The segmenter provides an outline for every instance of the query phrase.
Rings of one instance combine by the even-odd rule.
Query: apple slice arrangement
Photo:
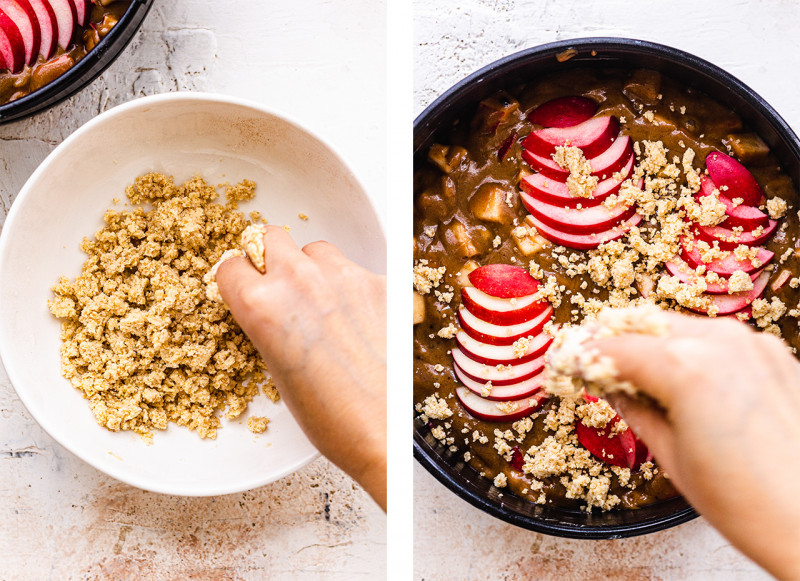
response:
[[[46,60],[52,57],[59,48],[66,51],[72,43],[76,30],[88,25],[93,0],[0,0],[0,69],[7,69],[14,73],[20,73],[26,65],[32,66],[40,56]]]
[[[691,235],[683,237],[681,255],[664,264],[669,273],[689,285],[698,279],[695,270],[701,266],[719,276],[719,282],[707,283],[705,294],[716,308],[716,316],[732,315],[742,312],[756,299],[762,296],[766,288],[770,274],[764,268],[773,258],[775,254],[763,247],[775,231],[778,223],[756,207],[763,203],[764,198],[762,190],[753,176],[743,165],[733,158],[720,152],[712,152],[705,158],[709,176],[702,178],[700,191],[695,195],[699,198],[717,194],[719,200],[726,208],[726,217],[718,226],[709,227],[693,223]],[[754,287],[748,291],[729,293],[728,279],[737,271],[742,271],[749,275]],[[716,242],[721,250],[728,252],[726,256],[707,263],[703,262],[696,243],[700,240],[712,245]],[[741,245],[758,249],[756,255],[759,266],[754,266],[751,260],[738,260],[732,250]],[[742,202],[737,205],[732,201],[737,198]]]
[[[548,302],[534,300],[540,283],[521,267],[503,264],[492,264],[477,268],[469,274],[469,282],[475,286],[462,288],[462,304],[457,314],[462,329],[456,336],[457,346],[452,351],[454,371],[462,386],[456,389],[456,394],[462,406],[473,416],[484,421],[499,422],[511,422],[531,414],[541,406],[547,397],[543,390],[544,355],[554,339],[542,329],[553,318],[553,308]]]
[[[591,427],[578,420],[575,425],[576,434],[580,444],[596,457],[609,464],[633,470],[638,470],[642,463],[652,460],[652,455],[644,443],[636,437],[630,427],[618,433],[614,434],[614,428],[622,418],[617,414],[602,428]],[[588,402],[597,402],[598,398],[584,393],[584,399]]]
[[[579,250],[593,249],[601,244],[618,238],[643,219],[636,212],[635,206],[622,204],[609,208],[602,203],[607,197],[618,192],[622,183],[632,172],[635,159],[632,139],[628,136],[620,136],[620,124],[614,116],[594,116],[598,106],[594,100],[584,97],[572,96],[555,99],[535,108],[528,116],[528,120],[545,128],[532,131],[522,143],[524,160],[537,172],[522,179],[520,196],[523,204],[530,214],[529,221],[544,237],[556,244]],[[570,173],[551,158],[557,147],[567,145],[580,148],[591,165],[593,175],[599,180],[591,198],[573,196],[566,185]]]

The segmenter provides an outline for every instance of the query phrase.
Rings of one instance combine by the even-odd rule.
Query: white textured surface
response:
[[[415,1],[414,109],[416,114],[458,80],[501,57],[538,44],[577,37],[602,36],[630,37],[658,42],[689,51],[731,72],[767,99],[792,126],[800,129],[800,102],[797,98],[795,71],[800,67],[800,37],[796,33],[800,4],[781,0],[759,0],[653,1],[635,4],[621,0],[582,1],[574,0],[462,0],[456,3],[440,0]],[[767,578],[766,574],[731,547],[702,519],[659,533],[632,539],[613,541],[577,541],[539,535],[506,524],[483,513],[457,498],[416,464],[415,469],[415,579],[491,580],[564,580],[577,581],[603,579],[650,580],[751,580]]]
[[[81,579],[147,580],[381,579],[385,565],[385,517],[363,491],[323,459],[274,484],[248,493],[202,499],[186,499],[143,492],[105,477],[58,446],[29,417],[0,366],[0,532],[0,580]],[[266,1],[249,3],[246,10],[229,10],[206,0],[158,2],[125,53],[90,87],[56,108],[26,121],[0,127],[0,225],[19,188],[52,148],[97,113],[138,96],[174,90],[216,91],[259,101],[300,121],[336,147],[358,175],[384,218],[385,129],[384,3],[366,0],[343,3],[327,0]]]

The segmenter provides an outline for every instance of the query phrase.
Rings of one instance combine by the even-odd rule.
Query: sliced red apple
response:
[[[24,41],[18,27],[10,17],[0,9],[0,60],[2,60],[3,67],[12,71],[12,73],[17,73],[21,71],[25,64],[25,48]]]
[[[674,257],[671,261],[666,262],[665,266],[671,275],[677,277],[683,284],[695,284],[698,278],[696,271],[689,266],[685,261],[678,257]],[[728,279],[723,276],[719,282],[712,283],[706,282],[706,293],[711,294],[728,294]],[[749,275],[753,281],[756,279],[763,269],[763,267]]]
[[[507,385],[520,382],[537,374],[544,368],[544,356],[518,365],[491,365],[477,362],[469,358],[458,348],[454,348],[451,353],[455,364],[460,368],[463,373],[478,382],[490,382],[494,385]]]
[[[460,382],[472,392],[477,395],[492,401],[505,401],[516,400],[532,396],[541,391],[544,380],[544,374],[541,373],[518,383],[502,386],[492,386],[488,395],[483,396],[485,383],[475,381],[463,373],[458,366],[454,365],[454,369],[456,376]]]
[[[460,331],[456,336],[456,340],[460,348],[465,355],[477,362],[489,365],[514,365],[524,363],[542,356],[546,352],[554,338],[544,332],[531,337],[522,357],[517,357],[517,353],[512,345],[494,345],[475,340],[464,331]]]
[[[469,280],[476,288],[493,297],[504,298],[516,298],[534,294],[539,286],[539,282],[531,276],[527,270],[517,266],[506,264],[490,264],[475,269],[468,276]]]
[[[41,31],[36,14],[28,0],[0,0],[0,10],[4,12],[17,26],[24,44],[25,56],[25,62],[30,65],[34,63],[39,54],[40,47]]]
[[[548,204],[536,199],[524,192],[519,192],[522,203],[531,214],[543,222],[566,233],[577,234],[587,234],[603,232],[632,216],[636,211],[635,205],[618,204],[611,208],[601,205],[578,209]]]
[[[754,177],[745,166],[730,156],[715,150],[706,157],[706,165],[710,178],[718,188],[722,188],[722,192],[729,198],[742,198],[746,206],[758,206],[763,198],[763,192]]]
[[[554,99],[539,106],[529,113],[527,117],[530,122],[549,128],[563,128],[575,126],[593,117],[597,110],[599,104],[592,99],[580,96],[569,96]]]
[[[70,0],[70,4],[72,9],[73,17],[78,26],[84,27],[88,22],[91,9],[91,0]]]
[[[727,217],[721,225],[727,228],[741,227],[746,231],[752,231],[760,226],[767,227],[769,220],[769,216],[755,207],[742,204],[735,206],[729,197],[719,193],[718,198],[721,203],[725,205]],[[698,199],[712,194],[716,188],[712,180],[704,177],[701,181],[701,188],[697,195]]]
[[[491,296],[474,287],[465,287],[461,291],[462,302],[472,314],[486,321],[494,324],[503,325],[523,323],[532,319],[546,309],[549,304],[545,301],[534,301],[534,295],[518,298],[502,299]]]
[[[724,316],[741,311],[762,295],[768,283],[770,273],[765,271],[761,273],[754,282],[754,288],[750,291],[728,295],[708,295],[713,303],[717,308],[716,316]],[[697,312],[708,312],[704,309],[691,309]]]
[[[482,320],[471,313],[463,306],[459,307],[458,314],[459,324],[466,333],[478,341],[494,345],[511,345],[519,339],[525,337],[538,335],[547,322],[552,318],[553,312],[552,306],[548,306],[544,311],[533,319],[524,323],[512,325],[495,325]]]
[[[520,186],[525,193],[545,203],[574,208],[579,205],[583,208],[600,205],[607,196],[617,193],[620,187],[632,170],[634,163],[634,159],[632,155],[618,178],[610,177],[598,183],[591,198],[585,198],[572,195],[569,191],[566,183],[549,178],[539,173],[527,176],[521,180]]]
[[[596,157],[589,159],[592,170],[592,175],[599,176],[603,179],[611,177],[626,166],[633,156],[633,147],[631,138],[627,136],[621,136],[612,143],[610,147]],[[545,176],[565,183],[569,175],[569,171],[561,167],[550,157],[539,156],[529,150],[523,150],[522,157],[535,170]]]
[[[635,461],[636,453],[636,440],[630,428],[618,434],[611,436],[613,428],[621,419],[617,414],[604,428],[589,427],[579,420],[575,425],[576,433],[579,443],[593,455],[606,463],[625,468],[631,468]]]
[[[474,417],[485,421],[496,422],[512,422],[527,416],[531,414],[539,408],[547,398],[546,394],[539,392],[530,397],[511,401],[517,404],[516,410],[503,411],[498,407],[510,402],[497,402],[483,398],[473,393],[465,387],[458,387],[456,391],[456,396],[463,407]]]
[[[774,253],[765,249],[759,249],[756,258],[760,265],[754,266],[750,260],[738,260],[731,251],[726,257],[706,263],[702,261],[702,256],[697,247],[696,242],[690,243],[690,239],[683,237],[681,241],[682,249],[681,258],[692,268],[696,268],[702,265],[708,270],[716,273],[724,277],[728,277],[738,270],[751,274],[762,268],[772,260]]]
[[[48,0],[28,0],[35,13],[40,29],[40,43],[39,52],[45,59],[49,59],[55,51],[57,46],[57,38],[58,32],[56,18],[55,14]]]
[[[531,215],[526,218],[536,229],[542,236],[554,243],[571,248],[581,250],[593,249],[606,242],[617,239],[624,235],[629,229],[641,222],[642,218],[639,214],[634,213],[630,218],[616,226],[603,232],[590,234],[574,234],[568,233],[550,226],[537,219],[535,216]]]
[[[550,128],[533,131],[523,142],[523,147],[540,156],[548,156],[555,152],[557,146],[569,145],[580,148],[583,152],[585,157],[590,158],[600,154],[607,149],[619,134],[619,123],[614,116],[603,116],[593,118],[573,127],[561,128]]]
[[[736,234],[733,230],[719,226],[708,227],[695,224],[694,228],[699,238],[711,244],[715,241],[719,242],[719,247],[724,250],[731,250],[740,245],[755,246],[759,246],[769,240],[776,228],[778,223],[774,220],[769,220],[767,227],[760,229],[760,233],[754,234],[755,231],[745,231]]]
[[[71,43],[75,24],[73,14],[73,8],[69,0],[48,0],[56,18],[57,31],[57,45],[66,51]]]

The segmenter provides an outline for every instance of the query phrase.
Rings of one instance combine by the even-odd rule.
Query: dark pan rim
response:
[[[442,116],[467,89],[501,80],[530,59],[540,60],[551,58],[569,49],[575,49],[578,53],[611,52],[617,57],[644,56],[657,57],[716,83],[725,85],[728,91],[742,100],[758,115],[764,118],[779,137],[786,150],[778,159],[785,165],[787,157],[800,160],[800,140],[782,117],[759,95],[748,86],[729,73],[705,60],[673,47],[631,38],[595,37],[560,41],[529,48],[499,59],[458,82],[436,99],[414,121],[414,157],[418,156],[425,143],[417,140],[420,134],[431,135]],[[683,500],[683,506],[668,515],[662,515],[632,523],[602,525],[582,525],[522,514],[464,485],[465,476],[453,470],[424,438],[416,421],[414,431],[414,457],[439,481],[461,498],[474,506],[503,521],[533,531],[561,537],[584,539],[615,539],[636,536],[664,530],[691,520],[700,515]],[[793,175],[794,183],[798,184],[798,175]]]
[[[138,30],[155,0],[132,0],[131,4],[119,21],[99,43],[96,47],[70,69],[49,84],[15,101],[0,106],[0,124],[22,119],[55,106],[89,85],[109,67],[128,45]]]

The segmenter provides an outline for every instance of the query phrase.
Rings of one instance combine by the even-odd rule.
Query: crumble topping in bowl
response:
[[[225,186],[226,204],[217,203],[218,191],[198,177],[176,187],[168,176],[152,173],[138,178],[125,190],[133,209],[106,211],[103,226],[92,239],[85,238],[80,248],[88,255],[80,274],[74,281],[62,277],[54,288],[49,310],[62,321],[62,364],[64,375],[85,396],[99,424],[112,431],[133,430],[150,442],[153,429],[163,430],[172,422],[188,427],[203,438],[215,438],[221,411],[228,419],[240,416],[263,382],[263,392],[275,402],[279,397],[257,352],[235,322],[224,304],[207,296],[203,278],[223,254],[239,246],[239,237],[249,223],[236,204],[254,197],[255,184],[248,180]],[[255,432],[266,429],[266,422],[254,421],[247,424]]]

